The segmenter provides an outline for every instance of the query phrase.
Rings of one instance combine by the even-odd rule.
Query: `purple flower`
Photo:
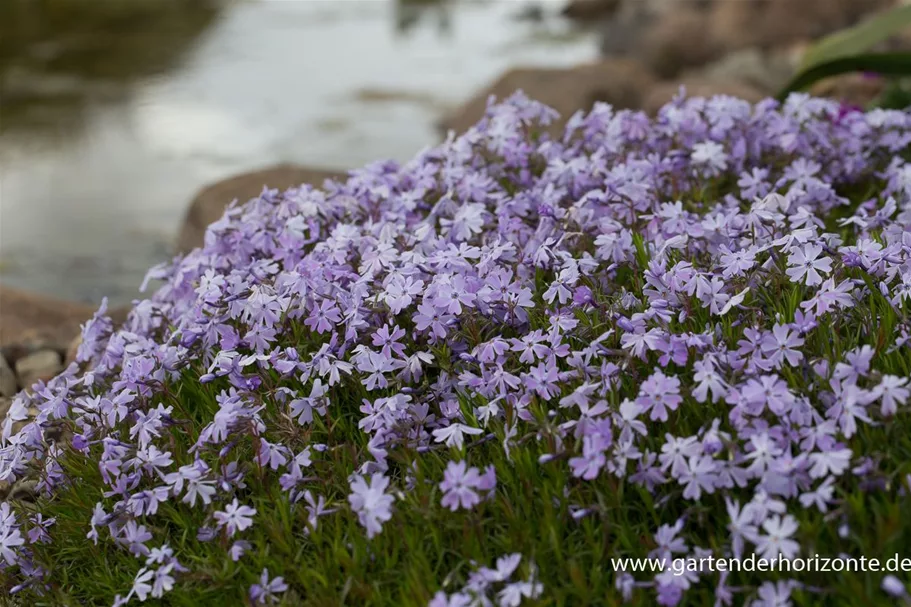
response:
[[[238,561],[242,557],[244,553],[252,547],[250,543],[242,540],[233,543],[229,551],[229,555],[234,562]]]
[[[679,393],[680,381],[676,377],[664,375],[660,370],[656,370],[640,387],[639,396],[636,401],[642,408],[644,412],[650,412],[650,420],[667,421],[668,417],[667,409],[675,410],[683,400]]]
[[[887,574],[882,580],[881,585],[882,590],[890,596],[894,598],[902,598],[907,596],[907,590],[904,584],[895,576],[891,574]]]
[[[256,510],[248,506],[239,504],[236,497],[231,503],[226,505],[224,510],[215,512],[214,517],[219,528],[224,528],[228,537],[233,537],[236,532],[245,530],[253,525],[252,517],[256,514]]]
[[[691,158],[694,164],[705,168],[708,175],[716,175],[727,168],[728,155],[725,152],[723,146],[716,142],[712,141],[704,141],[693,146],[693,150],[691,154]]]
[[[259,583],[252,585],[249,590],[249,596],[252,603],[258,605],[267,605],[279,602],[279,595],[287,591],[288,587],[283,578],[279,576],[270,580],[268,569],[264,569],[261,574]]]
[[[815,245],[806,245],[803,247],[795,248],[788,258],[789,269],[785,272],[793,282],[804,282],[808,286],[822,285],[823,279],[822,275],[832,271],[832,260],[826,257],[818,258],[823,250],[821,246]]]
[[[789,411],[794,400],[786,382],[775,375],[765,375],[749,379],[741,390],[741,395],[749,404],[752,414],[760,415],[765,407],[777,415],[781,416]]]
[[[584,285],[576,287],[573,291],[573,304],[576,306],[584,306],[594,304],[594,297],[590,288]]]
[[[325,298],[320,304],[313,304],[310,316],[306,319],[304,324],[318,333],[323,333],[329,331],[338,323],[342,320],[339,308],[336,306],[334,301]]]
[[[29,518],[32,525],[28,532],[28,537],[29,543],[50,543],[51,539],[47,529],[55,524],[56,518],[51,518],[45,519],[41,512]]]
[[[713,459],[707,455],[691,457],[684,472],[678,476],[678,480],[685,485],[683,496],[686,499],[698,500],[701,496],[703,491],[707,493],[713,493],[718,479],[716,474],[717,466]]]
[[[450,315],[441,313],[430,303],[424,302],[419,305],[417,309],[417,313],[412,317],[418,331],[425,331],[429,329],[434,336],[441,339],[445,337],[447,333],[446,326],[454,317]]]
[[[135,521],[128,521],[121,530],[118,542],[125,545],[133,555],[147,555],[150,551],[144,544],[152,539],[152,534],[147,530],[145,526],[137,524]]]
[[[766,334],[762,341],[762,348],[769,360],[776,368],[781,367],[786,361],[789,366],[796,366],[803,358],[803,354],[797,349],[804,344],[804,340],[797,335],[788,325],[780,325],[776,324],[770,334]]]
[[[911,391],[902,366],[911,331],[905,310],[911,299],[911,166],[904,154],[911,138],[911,113],[904,111],[841,112],[838,103],[801,94],[753,105],[730,97],[677,98],[652,117],[602,104],[571,117],[563,134],[548,129],[554,112],[520,94],[488,107],[480,124],[405,163],[376,162],[322,188],[267,189],[245,204],[234,204],[207,231],[203,247],[148,272],[161,285],[116,330],[104,305],[84,327],[76,364],[13,399],[1,428],[0,485],[37,477],[38,511],[0,503],[0,563],[13,591],[34,602],[59,572],[38,566],[73,525],[56,526],[44,506],[81,478],[100,480],[87,486],[86,538],[100,546],[109,539],[145,564],[115,601],[158,599],[178,584],[194,582],[167,544],[177,532],[220,546],[232,560],[262,552],[264,538],[244,532],[283,496],[304,517],[301,528],[312,535],[331,512],[343,528],[356,518],[372,539],[391,518],[397,486],[416,495],[403,510],[440,490],[438,509],[472,508],[497,496],[496,457],[570,478],[563,488],[525,477],[528,490],[570,513],[571,525],[604,526],[614,516],[593,498],[604,481],[650,497],[656,509],[654,557],[800,553],[797,507],[811,531],[855,492],[880,492],[886,501],[903,499],[887,479],[904,479],[903,463],[883,437],[906,422]],[[534,564],[510,553],[489,568],[477,563],[448,573],[435,605],[518,604],[542,595]],[[618,571],[616,592],[625,598],[645,587],[664,605],[683,603],[705,571],[664,572],[639,580]],[[719,605],[738,599],[785,603],[795,587],[810,596],[815,587],[745,578],[732,587],[723,574],[714,583]],[[349,475],[348,510],[315,491],[325,473]],[[249,594],[250,603],[274,603],[287,586],[265,573]],[[452,448],[468,451],[448,463],[439,484],[422,482],[421,467]],[[97,466],[98,475],[70,477],[82,466]],[[847,524],[837,520],[836,543],[847,539]],[[200,528],[176,529],[177,521],[205,521]],[[906,596],[904,589],[884,580],[886,592]],[[686,510],[688,520],[661,520]]]
[[[881,400],[881,411],[884,416],[890,416],[896,413],[899,405],[905,405],[911,397],[911,390],[905,387],[908,383],[908,378],[901,378],[891,375],[884,375],[881,380],[880,384],[873,389],[873,396]]]
[[[0,507],[0,555],[7,565],[12,566],[16,564],[18,560],[18,554],[14,549],[25,544],[25,540],[15,522],[13,515],[9,513],[9,507],[7,503],[3,503]]]
[[[678,537],[683,528],[685,522],[684,519],[678,519],[673,526],[669,525],[661,525],[654,537],[657,547],[648,554],[649,558],[658,558],[671,559],[675,553],[685,553],[687,550],[687,546],[684,540]]]
[[[352,493],[348,497],[352,510],[358,517],[360,524],[366,528],[368,539],[371,539],[382,531],[382,524],[390,519],[392,515],[391,508],[394,500],[393,496],[385,493],[390,480],[381,474],[375,474],[370,477],[369,485],[361,475],[355,475],[350,483]]]
[[[444,442],[447,446],[456,448],[462,450],[464,439],[464,434],[473,435],[477,435],[483,432],[481,429],[471,427],[461,423],[456,422],[446,427],[438,429],[433,431],[433,436],[436,442]]]
[[[453,511],[460,508],[471,509],[481,501],[480,497],[476,491],[480,484],[480,475],[477,468],[468,468],[464,461],[454,462],[450,461],[444,474],[444,479],[439,486],[444,493],[441,504]]]
[[[798,528],[796,520],[790,514],[783,517],[776,515],[762,522],[762,529],[765,533],[758,536],[756,544],[759,556],[770,560],[777,558],[780,553],[787,560],[793,558],[798,554],[800,547],[798,543],[791,538]]]

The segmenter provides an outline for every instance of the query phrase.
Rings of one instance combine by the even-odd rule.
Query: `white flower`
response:
[[[810,477],[817,479],[830,474],[837,476],[841,475],[847,468],[850,464],[850,459],[853,452],[848,448],[827,451],[825,452],[815,452],[810,454],[809,459],[813,465],[809,472]]]
[[[881,411],[884,416],[890,416],[896,413],[898,405],[905,405],[911,395],[911,390],[905,387],[908,383],[908,379],[890,375],[884,375],[879,385],[873,389],[872,393],[875,397],[881,399]]]
[[[376,474],[371,477],[369,486],[362,476],[356,474],[352,479],[350,485],[352,492],[348,497],[352,510],[358,515],[360,524],[366,528],[368,540],[382,531],[382,523],[391,519],[391,507],[394,500],[393,496],[384,492],[389,484],[389,479],[381,474]]]
[[[789,267],[786,271],[792,282],[802,282],[805,278],[806,286],[814,286],[822,284],[823,280],[821,273],[829,273],[832,269],[832,260],[827,257],[818,258],[823,250],[821,246],[813,244],[808,244],[802,247],[795,248],[788,258]]]
[[[463,204],[456,212],[452,220],[441,220],[442,225],[451,225],[451,233],[454,238],[459,241],[467,241],[475,234],[481,233],[483,229],[485,209],[485,205],[478,203]]]
[[[790,538],[796,532],[798,525],[793,516],[788,514],[783,517],[776,515],[768,519],[761,526],[767,535],[760,535],[757,540],[757,549],[760,557],[771,560],[777,558],[780,553],[787,559],[792,559],[799,551],[800,545]]]
[[[725,498],[727,511],[731,521],[727,527],[731,534],[732,542],[732,550],[735,557],[740,558],[743,552],[744,540],[752,542],[756,541],[758,531],[756,526],[753,524],[754,518],[754,510],[748,505],[741,508],[738,501],[732,501],[727,497]]]
[[[134,594],[138,597],[139,601],[143,602],[147,599],[153,588],[150,582],[155,574],[151,569],[143,568],[137,573],[131,590],[127,598],[131,598]]]
[[[729,301],[724,305],[719,314],[722,316],[728,313],[731,309],[740,304],[744,301],[746,294],[750,291],[750,287],[746,287],[744,290],[731,297]]]
[[[14,527],[11,524],[0,526],[0,556],[10,566],[14,565],[17,561],[17,555],[13,548],[24,544],[24,539],[18,528]]]
[[[170,574],[174,566],[172,562],[155,571],[151,594],[152,598],[161,598],[165,592],[167,592],[173,589],[174,579]]]
[[[891,596],[896,598],[900,598],[907,595],[907,591],[903,583],[895,576],[891,574],[887,574],[882,580],[881,585],[882,590]]]
[[[715,174],[727,168],[727,163],[728,155],[725,153],[722,145],[713,141],[707,141],[693,145],[691,156],[692,162],[698,165],[702,165],[709,169],[710,173]]]
[[[237,498],[234,498],[233,502],[225,507],[225,511],[215,511],[214,516],[219,527],[225,527],[229,536],[233,536],[238,531],[242,531],[253,525],[252,516],[256,514],[256,510],[248,506],[239,505]]]
[[[436,442],[443,442],[450,447],[454,446],[459,449],[463,448],[464,434],[477,435],[482,433],[481,429],[471,427],[461,423],[454,423],[447,427],[432,431]]]

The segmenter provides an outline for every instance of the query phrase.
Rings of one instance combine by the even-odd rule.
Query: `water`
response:
[[[169,20],[141,46],[132,37],[114,52],[92,36],[87,53],[60,52],[54,36],[30,46],[27,60],[7,66],[0,127],[0,278],[4,283],[70,299],[97,303],[106,294],[116,303],[131,301],[147,267],[168,258],[187,204],[202,185],[236,173],[284,161],[341,170],[386,157],[404,161],[425,146],[439,142],[435,121],[507,68],[519,65],[567,66],[596,57],[598,46],[593,34],[573,33],[555,16],[536,22],[515,19],[526,4],[519,1],[431,4],[410,7],[381,0],[262,0],[228,4],[177,27]],[[545,2],[545,13],[556,13],[560,4]]]

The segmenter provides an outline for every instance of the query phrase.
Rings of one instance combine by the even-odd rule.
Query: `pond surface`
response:
[[[597,56],[595,35],[573,32],[556,15],[560,3],[543,2],[544,20],[517,19],[529,5],[519,1],[405,5],[381,0],[253,0],[222,5],[192,19],[164,19],[156,31],[145,16],[140,26],[125,20],[117,39],[107,40],[102,26],[93,25],[83,37],[51,31],[0,54],[0,103],[0,278],[4,283],[70,299],[95,302],[106,294],[116,303],[130,302],[147,268],[168,257],[188,202],[202,185],[232,174],[284,161],[342,170],[386,157],[404,161],[422,148],[440,141],[434,122],[504,70],[517,65],[570,65]],[[124,36],[129,27],[141,27],[142,36]],[[92,3],[103,0],[57,0]]]

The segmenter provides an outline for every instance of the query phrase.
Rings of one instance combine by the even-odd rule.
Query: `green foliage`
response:
[[[180,584],[158,604],[181,606],[247,604],[246,591],[264,568],[291,584],[280,605],[425,606],[440,583],[452,592],[472,570],[472,561],[489,565],[505,553],[519,552],[539,565],[538,574],[547,591],[540,606],[614,605],[618,601],[609,556],[644,557],[655,545],[652,532],[659,524],[685,515],[702,532],[700,546],[723,546],[729,532],[715,519],[726,508],[720,495],[707,495],[695,503],[677,498],[657,501],[644,489],[604,474],[592,483],[573,478],[563,463],[540,464],[539,457],[555,451],[549,429],[565,421],[559,415],[548,420],[543,402],[529,408],[541,421],[539,432],[512,437],[508,455],[502,446],[508,427],[492,422],[485,438],[466,444],[461,454],[437,448],[425,454],[406,448],[390,452],[390,475],[411,488],[397,496],[393,517],[371,541],[347,509],[348,473],[369,457],[364,433],[358,427],[358,409],[366,393],[356,374],[332,389],[329,413],[303,428],[287,418],[284,408],[264,400],[263,419],[283,433],[284,443],[297,450],[319,442],[327,446],[307,472],[315,477],[312,487],[340,512],[321,518],[314,529],[302,507],[294,507],[253,458],[254,432],[233,447],[249,464],[241,499],[257,510],[256,533],[244,536],[254,547],[238,562],[224,560],[225,538],[203,543],[195,531],[212,523],[201,510],[173,500],[162,504],[154,535],[172,537],[175,554],[190,570],[191,584]],[[850,545],[854,553],[886,559],[911,547],[911,512],[908,501],[897,498],[904,476],[911,473],[911,430],[904,416],[887,425],[863,425],[848,446],[896,471],[885,490],[867,491],[860,476],[847,481],[840,508],[825,514],[809,508],[798,515],[808,553],[837,554]],[[34,545],[37,560],[54,572],[49,596],[29,596],[29,606],[102,605],[131,587],[138,560],[127,552],[86,540],[86,523],[104,484],[94,458],[65,455],[59,462],[73,483],[52,500],[42,499],[30,508],[56,520],[53,545]],[[867,303],[852,309],[851,333],[823,318],[804,349],[809,359],[837,360],[846,352],[875,338],[877,371],[902,376],[911,375],[911,353],[894,349],[893,328],[909,310],[896,312],[872,283]],[[439,483],[448,460],[463,456],[471,466],[496,465],[499,480],[493,498],[470,511],[449,512],[440,508]],[[826,591],[824,595],[796,592],[796,605],[887,605],[878,585],[881,573],[860,572],[849,575],[810,573],[800,579]],[[180,380],[165,385],[156,398],[191,421],[203,424],[218,408],[214,395],[227,386],[225,379],[202,385],[196,380],[205,369],[198,365],[185,370]],[[734,344],[759,310],[791,320],[805,287],[782,279],[752,291],[736,326],[728,316],[720,326],[723,340]],[[683,436],[730,412],[727,403],[698,403],[689,396],[669,430]],[[637,387],[656,365],[654,352],[647,361],[632,360],[608,398],[612,406],[635,396]],[[177,467],[193,461],[192,447],[201,428],[190,423],[169,445]],[[615,326],[609,315],[595,309],[572,337],[589,342]],[[283,344],[307,353],[319,346],[291,322]],[[681,331],[701,331],[709,319],[702,306],[692,305],[693,315],[676,321]],[[728,583],[738,587],[788,577],[781,574],[732,573]],[[688,592],[682,605],[712,605],[714,590],[705,583]],[[792,391],[812,393],[806,374],[783,372]],[[468,343],[479,343],[493,327],[465,327]],[[616,303],[616,296],[595,291],[595,299],[604,311]],[[631,272],[625,287],[642,298],[641,277]],[[654,432],[642,446],[659,452],[665,437]],[[636,236],[637,264],[647,265],[650,253]],[[586,503],[591,514],[576,521],[569,505]],[[639,594],[633,605],[650,605],[654,595]],[[844,521],[852,530],[845,540],[836,528]],[[616,350],[620,343],[615,334],[603,344]],[[837,231],[836,216],[829,216],[827,230]],[[683,366],[673,370],[684,378],[693,371]]]
[[[865,53],[878,44],[907,28],[911,27],[911,5],[903,5],[876,14],[854,26],[834,33],[819,40],[806,52],[801,65],[801,71],[841,58]]]
[[[816,82],[830,77],[853,72],[868,72],[884,76],[906,76],[911,75],[911,53],[871,53],[838,58],[811,67],[799,73],[783,88],[778,97],[783,100],[792,92],[803,90]]]
[[[870,50],[911,25],[911,5],[902,5],[875,15],[859,24],[832,34],[816,42],[806,53],[797,74],[792,79],[779,93],[778,98],[783,100],[789,93],[806,89],[817,81],[846,73],[862,71],[880,75],[896,77],[911,76],[911,53],[903,52],[875,53]],[[894,95],[887,99],[891,107],[906,107],[895,105],[901,98]]]

